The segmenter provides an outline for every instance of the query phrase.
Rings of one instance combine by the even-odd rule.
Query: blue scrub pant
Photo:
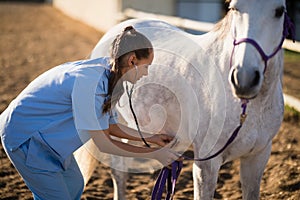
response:
[[[72,157],[71,162],[67,169],[57,172],[52,172],[47,170],[43,170],[30,167],[25,164],[28,148],[27,141],[16,150],[14,151],[9,151],[2,140],[3,147],[11,161],[23,179],[27,186],[31,191],[35,200],[57,200],[61,199],[66,200],[80,200],[84,187],[84,181],[81,172],[73,155]]]

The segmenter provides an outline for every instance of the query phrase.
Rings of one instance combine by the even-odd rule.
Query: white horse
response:
[[[91,57],[108,56],[107,52],[113,38],[127,26],[131,25],[144,34],[152,41],[155,49],[155,58],[148,77],[141,79],[135,87],[133,102],[135,112],[143,129],[154,132],[162,129],[169,133],[173,133],[179,142],[174,150],[183,151],[192,143],[195,158],[205,157],[212,154],[222,148],[240,122],[239,115],[241,111],[240,99],[249,99],[247,110],[248,116],[236,138],[224,151],[214,158],[203,162],[195,161],[193,166],[194,194],[194,199],[213,199],[218,176],[218,172],[222,164],[240,158],[240,178],[242,187],[243,199],[259,199],[260,184],[264,170],[270,156],[272,139],[278,131],[282,121],[284,108],[281,79],[283,71],[283,54],[281,48],[281,44],[283,37],[283,26],[285,19],[286,5],[284,0],[231,0],[230,5],[230,10],[223,20],[219,22],[213,30],[203,35],[192,35],[164,22],[156,20],[129,20],[117,25],[105,34],[93,51]],[[130,126],[135,127],[131,112],[127,106],[121,106],[117,109]],[[119,199],[125,198],[124,191],[119,190]],[[127,97],[126,96],[120,100],[122,105],[126,105]],[[119,178],[116,182],[121,181],[125,182]]]

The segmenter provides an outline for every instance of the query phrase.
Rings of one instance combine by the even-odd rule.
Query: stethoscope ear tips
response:
[[[137,71],[137,67],[133,61],[131,61],[131,63],[135,68]]]

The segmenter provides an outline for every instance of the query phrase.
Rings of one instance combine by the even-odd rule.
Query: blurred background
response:
[[[126,15],[126,10],[130,8],[139,11],[161,15],[174,16],[204,22],[215,23],[221,19],[227,13],[228,4],[223,0],[150,0],[109,0],[111,1],[103,0],[32,0],[31,2],[43,2],[51,4],[67,14],[88,24],[96,28],[101,31],[106,31],[121,20],[125,18],[130,18],[133,14],[130,16]],[[300,39],[300,0],[286,0],[287,8],[289,15],[295,24],[296,26],[297,41]],[[23,2],[29,2],[29,0],[23,0]],[[106,19],[104,20],[98,20],[100,19]]]
[[[0,0],[0,114],[13,99],[37,76],[47,70],[62,63],[87,58],[91,51],[105,32],[117,23],[125,19],[145,16],[165,19],[192,33],[200,34],[207,31],[226,14],[228,5],[222,0],[30,0],[17,1],[7,0]],[[283,124],[278,134],[274,139],[271,156],[265,171],[261,187],[261,200],[277,200],[281,199],[292,200],[300,200],[300,115],[298,110],[286,105]],[[30,192],[8,159],[0,143],[0,199],[6,200],[27,199],[33,199]],[[227,199],[234,200],[241,199],[241,190],[239,180],[239,160],[225,164],[221,169],[214,199]],[[113,184],[110,177],[110,169],[106,166],[99,163],[86,187],[82,200],[113,199]],[[285,50],[283,85],[284,92],[300,100],[300,53],[293,50]],[[149,199],[157,173],[154,174],[130,174],[127,184],[127,199]],[[184,162],[184,167],[176,188],[176,199],[193,199],[192,162]],[[288,13],[296,26],[296,39],[300,41],[300,0],[287,0]],[[188,22],[198,22],[181,24],[183,18]]]

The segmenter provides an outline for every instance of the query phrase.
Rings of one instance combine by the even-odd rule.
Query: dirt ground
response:
[[[49,5],[40,4],[0,3],[0,113],[4,110],[9,103],[25,86],[39,74],[52,67],[65,62],[85,58],[96,44],[102,34],[96,30],[81,23],[65,16],[59,11]],[[279,133],[274,139],[272,153],[263,177],[261,188],[261,199],[267,200],[300,200],[300,134],[299,115],[288,112]],[[0,144],[0,199],[21,200],[32,199],[31,193],[9,161]],[[241,192],[239,180],[239,161],[234,161],[223,166],[220,172],[219,179],[214,199],[228,199],[232,200],[241,199]],[[82,198],[84,200],[91,199],[112,199],[113,195],[112,182],[110,178],[110,169],[100,163],[87,186]],[[127,187],[127,199],[149,199],[155,178],[157,174],[130,175]],[[300,62],[293,54],[289,55],[293,58],[288,62],[286,62],[284,80],[284,91],[300,98]],[[176,189],[177,191],[175,199],[193,199],[192,171],[192,163],[186,161]]]

